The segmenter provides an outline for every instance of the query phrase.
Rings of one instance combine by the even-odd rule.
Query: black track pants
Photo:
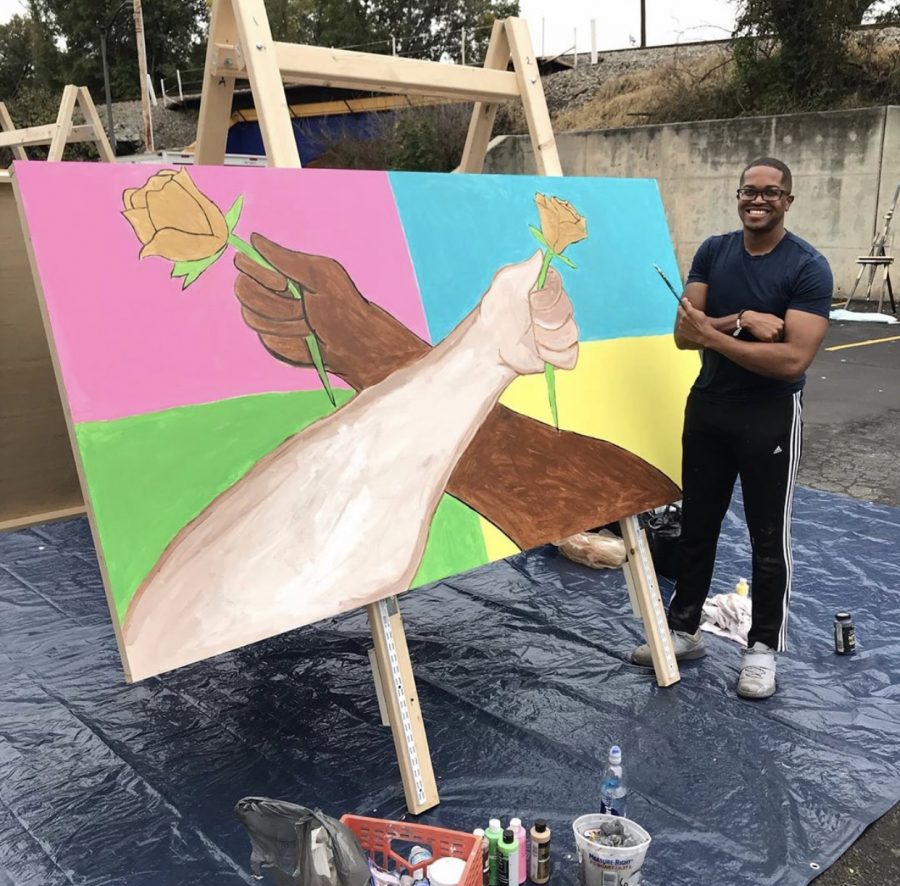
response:
[[[721,523],[728,508],[737,476],[741,478],[745,513],[752,546],[752,626],[748,637],[751,647],[757,640],[778,651],[785,650],[792,571],[791,534],[792,498],[802,447],[801,393],[747,403],[722,403],[692,392],[687,403],[683,435],[683,508],[678,581],[669,608],[670,628],[691,633],[699,628],[703,603],[709,591]]]

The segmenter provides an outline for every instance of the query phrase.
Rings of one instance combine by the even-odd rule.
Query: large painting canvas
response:
[[[653,181],[129,165],[16,163],[14,178],[126,675],[135,680],[202,659],[678,498],[680,417],[697,356],[676,351],[670,336],[676,305],[652,266],[678,274],[657,186]]]

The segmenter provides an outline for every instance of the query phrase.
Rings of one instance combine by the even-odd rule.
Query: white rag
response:
[[[702,630],[733,640],[744,647],[748,646],[748,635],[751,624],[751,603],[749,598],[732,592],[713,596],[705,601],[702,611],[703,621],[700,626]]]

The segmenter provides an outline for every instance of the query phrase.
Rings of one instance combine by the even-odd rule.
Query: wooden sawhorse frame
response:
[[[539,174],[562,176],[562,170],[538,69],[526,23],[516,18],[495,21],[483,68],[277,42],[273,40],[263,0],[213,0],[196,147],[196,163],[216,165],[223,164],[235,83],[237,79],[249,80],[269,166],[299,168],[301,163],[284,91],[285,82],[411,95],[425,95],[476,102],[459,172],[481,173],[499,102],[522,100]],[[366,607],[374,643],[373,667],[378,693],[392,730],[409,811],[417,814],[438,804],[439,798],[397,598],[392,597]],[[635,516],[621,521],[628,557],[625,570],[633,606],[644,622],[658,683],[665,687],[680,679],[646,538]]]
[[[113,162],[115,157],[87,87],[67,85],[64,89],[56,123],[16,129],[4,104],[0,101],[0,147],[10,147],[16,160],[28,160],[25,148],[30,146],[49,145],[48,161],[61,161],[66,144],[78,142],[94,142],[102,161]],[[81,110],[86,123],[77,125],[72,121],[76,103]]]

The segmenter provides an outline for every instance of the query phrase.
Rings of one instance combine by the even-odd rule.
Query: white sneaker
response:
[[[671,631],[672,642],[674,654],[677,661],[695,660],[704,657],[706,653],[702,633],[699,629],[694,634],[678,631]],[[642,644],[633,650],[631,658],[633,663],[646,667],[653,667],[651,652],[648,644]]]
[[[749,699],[763,699],[772,696],[776,690],[776,651],[760,642],[756,642],[752,647],[743,652],[742,667],[737,685],[736,691],[739,696]]]

